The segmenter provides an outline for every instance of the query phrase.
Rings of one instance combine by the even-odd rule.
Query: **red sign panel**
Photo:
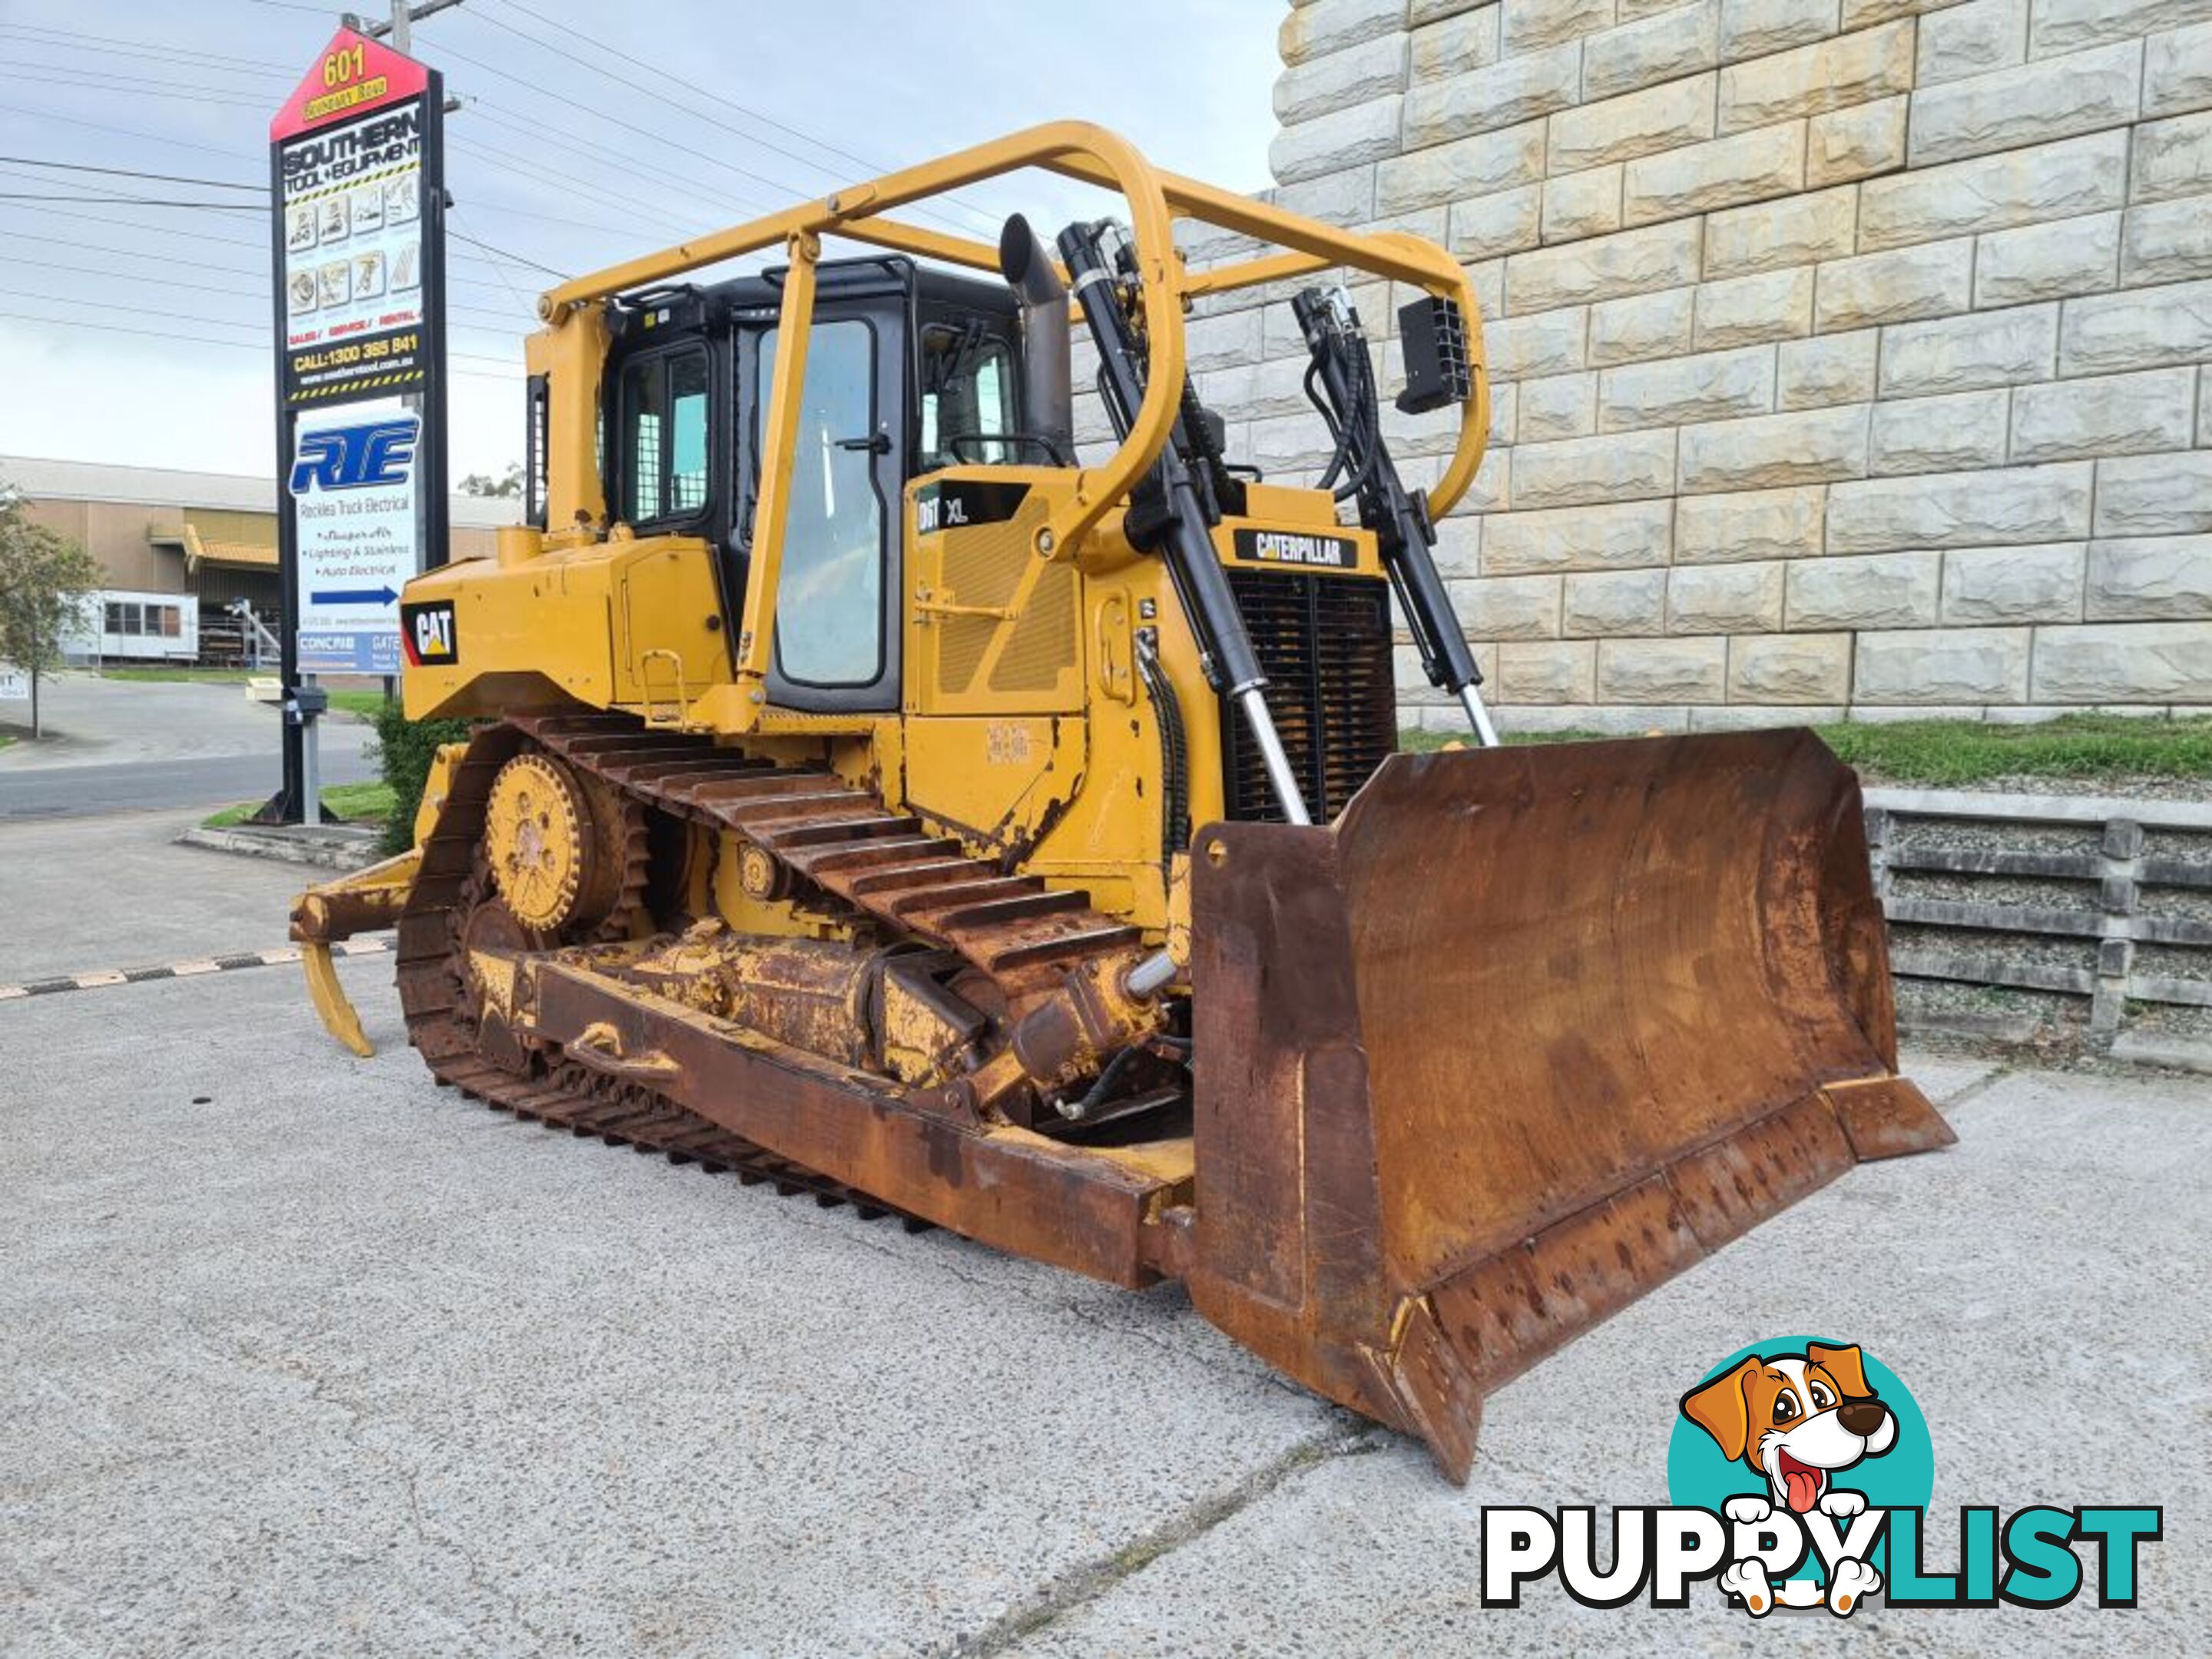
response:
[[[341,28],[270,123],[270,140],[279,141],[422,94],[428,87],[428,72],[423,65],[348,28]]]

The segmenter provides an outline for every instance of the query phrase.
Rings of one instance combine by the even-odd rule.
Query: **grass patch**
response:
[[[328,787],[321,793],[325,811],[351,823],[370,824],[384,823],[392,815],[395,797],[390,785],[382,782],[366,782]],[[259,809],[259,803],[246,803],[224,808],[203,820],[202,827],[212,829],[229,828],[243,823]]]
[[[2212,778],[2212,717],[2167,719],[2084,713],[2029,725],[1944,720],[1821,726],[1814,729],[1843,761],[1858,769],[1869,782],[1938,787],[1965,787],[2002,777],[2101,778]],[[1464,739],[1432,732],[1402,732],[1405,748],[1431,750]],[[1504,734],[1507,744],[1587,741],[1600,734],[1571,732],[1553,734]]]
[[[1400,748],[1411,752],[1429,752],[1450,748],[1471,748],[1476,745],[1472,732],[1435,732],[1407,728],[1400,730]],[[1505,729],[1498,734],[1504,746],[1530,746],[1546,744],[1601,741],[1607,734],[1577,730],[1550,732],[1528,732]]]
[[[15,744],[18,740],[14,735],[0,732],[0,750],[3,750]]]
[[[104,668],[101,672],[104,678],[124,682],[243,685],[253,678],[274,678],[274,669],[260,674],[242,669],[164,666]],[[380,687],[337,689],[325,687],[331,711],[347,713],[373,721],[386,701]]]
[[[1820,733],[1841,758],[1875,781],[1944,786],[1966,785],[2011,775],[2074,778],[2212,777],[2212,717],[2174,720],[2081,713],[2028,726],[1916,720],[1890,725],[1854,724],[1820,727]]]
[[[184,666],[127,666],[100,668],[100,678],[116,681],[149,683],[246,684],[253,675],[245,669],[204,668]]]

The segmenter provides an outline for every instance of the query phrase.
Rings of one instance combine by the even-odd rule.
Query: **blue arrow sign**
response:
[[[320,590],[312,592],[312,601],[319,605],[389,605],[399,598],[397,592],[385,586],[375,589],[358,590]]]

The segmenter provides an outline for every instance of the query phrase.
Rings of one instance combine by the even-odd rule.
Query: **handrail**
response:
[[[1467,274],[1446,251],[1425,239],[1398,232],[1355,233],[1153,167],[1127,139],[1093,124],[1066,120],[1040,125],[563,283],[540,296],[538,315],[556,330],[612,296],[780,244],[791,252],[794,267],[811,266],[821,238],[834,235],[987,271],[999,268],[995,246],[885,216],[899,208],[1031,166],[1116,191],[1127,203],[1150,361],[1146,392],[1127,433],[1104,466],[1079,470],[1071,502],[1036,531],[1038,552],[1071,547],[1132,490],[1157,459],[1173,431],[1187,365],[1184,313],[1189,301],[1341,265],[1456,301],[1467,321],[1474,383],[1452,458],[1429,496],[1432,513],[1441,518],[1464,494],[1480,460],[1488,428],[1489,386],[1480,345],[1479,312]],[[766,678],[789,481],[771,466],[755,510],[752,571],[738,652],[738,678],[758,688]],[[778,364],[763,424],[765,449],[788,459],[796,431],[812,283],[786,283]],[[1212,225],[1285,251],[1200,272],[1188,271],[1171,240],[1176,219]]]

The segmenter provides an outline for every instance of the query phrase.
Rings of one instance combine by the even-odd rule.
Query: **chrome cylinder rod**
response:
[[[1459,696],[1480,743],[1483,747],[1498,747],[1500,740],[1477,688],[1472,682],[1461,687]]]
[[[1308,827],[1312,822],[1293,771],[1260,690],[1255,686],[1237,693],[1236,697],[1258,746],[1275,794],[1290,823]]]

